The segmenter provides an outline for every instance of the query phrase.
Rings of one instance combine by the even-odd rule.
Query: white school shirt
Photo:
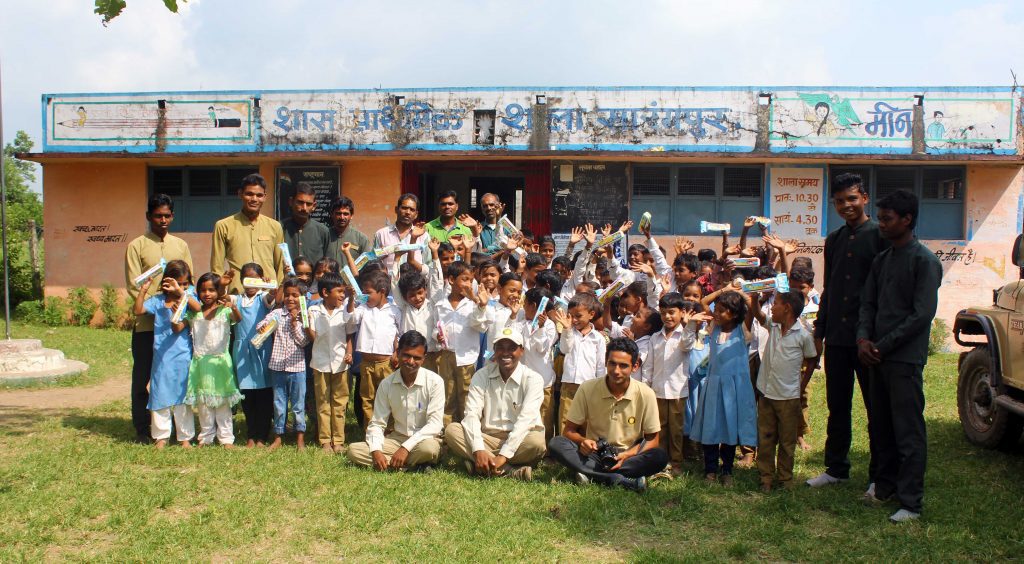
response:
[[[656,274],[660,277],[664,277],[673,272],[671,265],[669,265],[665,257],[653,236],[646,240],[646,245],[651,255],[654,262],[654,267]]]
[[[801,323],[796,322],[788,332],[783,336],[781,324],[770,322],[770,329],[757,380],[757,387],[765,397],[774,400],[785,400],[800,398],[800,383],[802,366],[804,359],[817,357],[812,333],[806,330]]]
[[[808,294],[808,299],[799,318],[801,322],[808,331],[813,334],[815,321],[819,310],[820,294],[817,290],[812,288]]]
[[[436,304],[437,316],[445,335],[448,350],[454,351],[456,356],[456,362],[458,366],[474,365],[480,352],[480,334],[486,332],[489,326],[486,307],[482,308],[468,298],[464,298],[453,308],[449,300],[445,298]]]
[[[553,364],[553,348],[559,337],[554,321],[549,320],[535,328],[531,327],[530,320],[524,320],[518,323],[523,334],[524,342],[524,352],[521,358],[521,362],[541,376],[544,384],[544,388],[552,387],[556,376]]]
[[[594,328],[592,323],[590,332],[584,335],[573,327],[569,327],[564,330],[561,336],[559,347],[564,356],[562,383],[581,384],[592,379],[604,376],[606,372],[605,361],[606,343],[603,335]]]
[[[321,372],[336,374],[346,370],[350,367],[344,360],[346,352],[347,338],[351,314],[346,311],[347,299],[338,307],[330,312],[322,303],[309,307],[308,314],[311,327],[316,332],[316,338],[313,342],[310,367]]]
[[[515,317],[512,317],[512,310],[494,299],[487,305],[487,313],[489,325],[485,342],[487,350],[493,351],[494,345],[494,341],[499,332],[507,326],[513,326],[521,319],[525,318],[524,310],[520,308]]]
[[[385,436],[384,432],[390,417],[393,421],[393,428],[396,433],[409,437],[401,446],[410,451],[424,439],[439,436],[443,429],[443,420],[445,399],[443,379],[436,373],[421,367],[412,386],[407,388],[402,380],[401,371],[396,371],[384,379],[377,388],[373,409],[373,414],[366,431],[366,440],[370,453],[382,450]]]
[[[650,335],[643,335],[635,340],[639,354],[640,366],[630,374],[634,380],[642,381],[643,367],[647,365],[647,360],[650,355]]]
[[[402,302],[400,309],[402,313],[400,328],[400,333],[403,334],[411,330],[415,330],[422,334],[427,340],[426,352],[436,352],[441,349],[437,341],[437,310],[433,302],[427,297],[419,309],[406,302]]]
[[[509,433],[498,454],[511,460],[529,431],[544,431],[540,410],[543,399],[543,381],[540,375],[525,366],[520,362],[507,381],[502,380],[498,365],[490,362],[472,376],[465,403],[465,413],[462,423],[466,438],[472,452],[487,450],[482,434]]]
[[[401,320],[401,313],[398,307],[390,303],[385,303],[382,307],[371,308],[364,304],[357,307],[352,315],[350,323],[350,331],[354,332],[358,326],[358,336],[356,342],[356,350],[361,353],[390,355],[394,353],[395,340],[398,336]]]
[[[688,380],[690,372],[689,356],[696,339],[696,333],[691,324],[678,326],[667,335],[663,329],[652,335],[649,342],[649,354],[643,368],[643,381],[653,389],[658,399],[680,399],[688,397]]]

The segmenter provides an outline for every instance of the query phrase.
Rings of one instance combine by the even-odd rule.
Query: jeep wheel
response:
[[[967,354],[960,366],[957,392],[959,416],[966,436],[971,443],[987,448],[995,448],[1015,444],[1021,433],[1022,420],[995,403],[994,399],[997,393],[991,385],[992,361],[988,347],[978,347]]]

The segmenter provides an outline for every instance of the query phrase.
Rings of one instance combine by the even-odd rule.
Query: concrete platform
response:
[[[50,382],[81,373],[88,369],[88,365],[78,361],[66,359],[62,351],[43,348],[41,341],[37,339],[13,339],[11,340],[0,340],[0,385],[20,385],[37,382]]]

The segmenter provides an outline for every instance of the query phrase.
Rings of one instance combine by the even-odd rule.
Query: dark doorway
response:
[[[526,162],[492,161],[451,161],[439,162],[407,161],[403,166],[403,191],[415,193],[421,196],[420,217],[423,221],[429,221],[437,217],[437,200],[440,194],[449,190],[456,192],[459,205],[459,214],[468,213],[476,219],[483,219],[479,204],[484,193],[495,193],[505,205],[505,213],[517,226],[529,228],[539,233],[547,233],[550,225],[550,163],[546,161]]]

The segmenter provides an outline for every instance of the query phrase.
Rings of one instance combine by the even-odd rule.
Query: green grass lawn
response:
[[[22,384],[10,386],[0,381],[0,389],[45,387],[49,386],[70,387],[95,384],[113,375],[129,376],[131,368],[131,332],[113,329],[100,329],[85,327],[53,327],[15,322],[12,326],[12,338],[17,339],[28,338],[41,339],[43,347],[57,349],[63,351],[66,358],[83,361],[89,364],[89,370],[84,373],[64,378],[55,382]],[[0,319],[0,336],[3,335],[5,324]]]
[[[169,448],[163,451],[132,444],[127,398],[115,398],[100,407],[0,429],[0,561],[55,559],[90,560],[309,560],[318,559],[462,561],[650,561],[757,559],[813,561],[834,560],[1004,560],[1024,556],[1024,452],[985,452],[966,443],[957,420],[955,404],[955,355],[934,357],[926,372],[929,456],[924,519],[899,527],[886,521],[894,507],[868,508],[858,501],[866,482],[866,440],[862,410],[856,410],[852,481],[817,492],[804,488],[761,495],[754,470],[737,470],[734,488],[704,486],[700,469],[692,463],[688,475],[670,482],[656,482],[645,495],[569,483],[561,470],[543,465],[532,483],[469,478],[450,462],[434,474],[381,474],[353,467],[342,457],[288,447],[279,451]],[[58,329],[50,338],[73,356],[127,379],[127,334]],[[825,420],[824,386],[818,381],[812,389],[812,452],[798,454],[796,473],[801,480],[820,473]],[[26,335],[48,330],[30,327],[17,332]],[[349,440],[358,440],[362,433],[350,427]]]

